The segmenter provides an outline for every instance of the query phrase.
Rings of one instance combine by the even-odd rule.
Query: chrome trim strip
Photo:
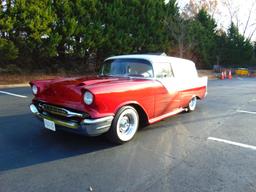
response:
[[[109,127],[112,125],[110,124],[102,126],[96,128],[97,130]]]
[[[83,114],[79,113],[73,112],[66,110],[68,114],[67,118],[68,117],[71,117],[75,116],[79,117],[83,117]]]
[[[112,121],[114,117],[112,116],[108,116],[106,117],[95,119],[84,119],[83,122],[85,124],[92,124],[101,123],[107,121]]]

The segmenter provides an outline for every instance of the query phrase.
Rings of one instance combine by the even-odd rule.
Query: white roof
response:
[[[114,59],[142,59],[147,60],[152,63],[154,71],[158,68],[159,64],[168,62],[171,64],[175,77],[180,78],[187,78],[185,79],[191,78],[198,77],[197,71],[195,65],[195,63],[189,60],[179,58],[175,57],[165,56],[161,55],[157,55],[139,54],[136,54],[132,55],[123,55],[110,57],[105,60]]]
[[[110,57],[105,60],[114,59],[132,59],[130,58],[139,59],[144,59],[150,61],[152,63],[161,62],[165,62],[167,61],[172,62],[172,61],[176,63],[176,62],[183,63],[191,63],[192,61],[175,57],[166,56],[158,55],[142,54],[136,54],[132,55],[122,55]]]

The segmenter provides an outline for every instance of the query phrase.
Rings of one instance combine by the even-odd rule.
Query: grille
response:
[[[47,112],[47,113],[55,116],[59,118],[69,118],[69,120],[78,120],[82,118],[90,118],[90,115],[86,112],[81,112],[64,108],[48,104],[43,102],[37,101],[36,104],[37,105],[40,112]]]
[[[51,105],[43,104],[42,107],[45,111],[55,114],[63,116],[68,116],[68,111],[62,108],[56,107]]]

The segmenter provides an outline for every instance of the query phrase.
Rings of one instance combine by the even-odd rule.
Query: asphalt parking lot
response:
[[[119,146],[112,145],[102,137],[90,138],[82,136],[60,132],[52,132],[44,129],[42,124],[33,118],[29,110],[29,106],[32,96],[30,88],[0,89],[0,192],[19,191],[52,191],[72,192],[77,191],[150,191],[154,192],[161,191],[187,192],[220,191],[226,192],[243,191],[256,191],[256,79],[244,78],[230,80],[209,80],[208,95],[206,99],[199,102],[196,111],[191,113],[183,113],[142,129],[138,132],[136,137],[132,142]],[[8,95],[10,93],[18,95]]]

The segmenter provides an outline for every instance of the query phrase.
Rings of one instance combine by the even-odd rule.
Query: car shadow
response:
[[[0,117],[0,171],[7,171],[7,170],[20,168],[46,162],[70,157],[93,152],[110,148],[115,146],[106,140],[104,136],[94,137],[89,137],[83,136],[76,134],[59,131],[53,132],[44,128],[42,122],[38,121],[30,114],[25,114],[21,115],[15,116]]]
[[[215,120],[220,120],[220,121],[226,118],[236,115],[236,113],[234,112],[227,113],[223,113],[223,111],[218,113],[214,113],[210,111],[206,108],[202,109],[198,109],[194,112],[189,112],[191,113],[185,112],[185,111],[175,115],[176,116],[169,117],[158,122],[154,124],[142,127],[141,130],[144,131],[149,131],[153,129],[167,128],[172,127],[178,126],[179,124],[188,125],[195,123],[201,123],[202,125],[207,122]],[[208,112],[208,113],[206,116],[205,114]]]
[[[18,115],[0,116],[0,172],[24,167],[61,159],[82,155],[115,147],[117,147],[106,140],[104,136],[92,137],[88,137],[61,131],[53,132],[44,128],[43,123],[39,121],[31,114],[29,112]],[[210,111],[202,105],[202,109],[198,108],[196,113],[181,113],[175,116],[168,118],[153,125],[146,126],[141,129],[142,132],[156,130],[160,131],[164,129],[177,126],[180,124],[184,125],[194,123],[203,123],[208,121],[222,119],[234,115],[233,113],[229,114],[223,113],[217,114]]]

